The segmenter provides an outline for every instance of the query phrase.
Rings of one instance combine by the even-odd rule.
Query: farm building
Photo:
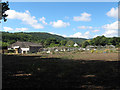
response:
[[[48,48],[44,48],[43,51],[48,53],[53,52],[59,52],[72,51],[81,50],[83,48],[70,47],[60,46],[62,47],[53,47],[49,48],[51,47]]]
[[[63,47],[65,46],[61,47],[54,47],[48,48],[44,48],[44,51],[56,51],[54,52],[62,51],[66,51],[67,49],[67,47]]]
[[[97,49],[97,46],[88,45],[86,48],[87,50],[96,49]]]
[[[22,42],[18,41],[15,43],[11,44],[8,48],[8,50],[15,50],[16,55],[17,54],[20,53],[24,54],[29,52],[33,53],[38,52],[42,50],[43,46],[40,44],[29,42]]]
[[[115,50],[115,46],[113,45],[106,45],[105,48],[114,48]]]
[[[110,45],[100,46],[102,45],[96,46],[89,45],[85,48],[88,50],[89,50],[95,49],[94,50],[98,49],[96,50],[108,48],[109,49],[115,49],[115,46],[114,45]]]
[[[79,46],[76,42],[73,46],[75,47]]]

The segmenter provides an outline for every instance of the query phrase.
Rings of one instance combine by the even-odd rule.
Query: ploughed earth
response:
[[[75,58],[74,54],[71,54],[69,59],[67,56],[67,55],[63,58],[62,54],[57,56],[57,54],[54,55],[54,54],[44,56],[38,55],[21,55],[23,56],[17,55],[2,55],[2,81],[3,89],[10,88],[56,88],[75,88],[94,89],[116,89],[120,89],[119,75],[120,71],[119,63],[118,58],[119,55],[117,53],[109,54],[95,54],[91,53],[93,54],[79,54],[81,55],[81,59],[79,55]],[[76,56],[78,55],[76,54],[75,54]]]

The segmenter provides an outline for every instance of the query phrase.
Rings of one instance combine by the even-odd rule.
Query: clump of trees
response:
[[[42,43],[44,47],[55,47],[64,46],[69,47],[73,47],[74,43],[74,41],[70,40],[58,40],[54,38],[49,38],[45,40],[41,40],[40,43]]]
[[[5,23],[7,21],[6,17],[9,15],[5,14],[6,11],[10,9],[9,6],[8,0],[7,2],[0,2],[0,24],[2,19],[3,20],[4,20]],[[2,43],[1,38],[0,39],[0,50],[2,46],[2,48],[7,48],[7,47],[9,44],[5,42],[3,42]],[[0,37],[1,37],[3,36],[2,35],[0,31]]]
[[[103,35],[104,36],[96,36],[98,37],[91,39],[93,40],[87,40],[82,43],[82,47],[84,48],[89,45],[91,45],[96,46],[94,45],[98,46],[101,45],[102,46],[109,45],[113,45],[117,47],[120,47],[120,37],[116,37],[108,38]]]

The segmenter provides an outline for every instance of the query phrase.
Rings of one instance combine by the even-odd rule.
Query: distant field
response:
[[[70,53],[66,52],[68,53],[59,53],[44,55],[47,57],[61,58],[69,59],[78,60],[99,60],[112,61],[118,61],[119,57],[119,54],[117,53],[88,53],[82,52],[84,53],[76,52],[78,53],[74,52],[68,52]]]
[[[72,51],[72,54],[68,53],[67,54],[63,53],[55,54],[51,54],[45,55],[47,54],[41,55],[40,54],[34,55],[26,55],[22,56],[12,55],[3,55],[3,60],[2,58],[3,63],[3,67],[2,71],[3,75],[2,79],[3,83],[3,89],[10,88],[57,88],[75,88],[94,89],[113,89],[120,89],[119,81],[119,77],[118,73],[120,72],[119,65],[119,61],[115,61],[118,59],[118,55],[117,53],[93,54],[95,53],[88,54],[80,53],[82,54],[74,53]]]
[[[113,61],[119,61],[120,57],[119,59],[120,55],[117,53],[97,53],[83,52],[76,52],[72,51],[74,52],[59,52],[47,54],[43,53],[31,54],[26,54],[21,56],[40,56],[44,58],[60,58],[65,59],[80,60],[98,60]]]

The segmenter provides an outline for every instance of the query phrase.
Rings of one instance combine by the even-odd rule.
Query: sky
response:
[[[116,2],[10,2],[9,4],[10,10],[6,11],[6,14],[8,14],[7,21],[2,23],[2,31],[15,32],[48,32],[48,33],[60,35],[66,37],[86,38],[93,38],[97,36],[106,35],[104,36],[109,37],[118,36],[118,3]]]
[[[119,2],[119,0],[1,0],[3,1],[16,2]]]

